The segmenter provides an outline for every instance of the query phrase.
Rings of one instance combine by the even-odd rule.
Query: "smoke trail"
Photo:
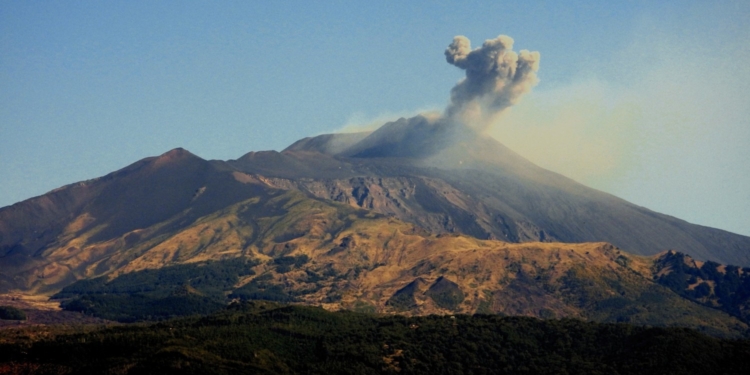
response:
[[[523,50],[517,53],[512,50],[513,39],[504,35],[488,40],[479,48],[472,50],[469,40],[463,36],[456,36],[445,52],[446,60],[451,64],[466,70],[466,77],[457,83],[451,91],[451,103],[440,116],[419,115],[408,119],[404,118],[385,124],[360,141],[337,153],[337,155],[353,157],[426,157],[436,155],[463,141],[469,142],[482,132],[486,131],[502,111],[513,105],[539,81],[536,75],[539,65],[540,53]]]
[[[451,91],[451,102],[446,111],[446,118],[483,130],[491,124],[496,115],[514,104],[538,82],[537,72],[539,67],[540,53],[523,50],[517,53],[512,50],[514,40],[505,34],[493,39],[486,40],[480,48],[472,50],[469,39],[463,36],[456,36],[445,52],[447,62],[460,68],[466,70],[466,77],[457,83]]]

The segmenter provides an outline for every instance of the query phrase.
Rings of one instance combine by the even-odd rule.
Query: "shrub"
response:
[[[0,319],[5,320],[26,320],[27,318],[25,312],[17,308],[9,306],[0,306]]]

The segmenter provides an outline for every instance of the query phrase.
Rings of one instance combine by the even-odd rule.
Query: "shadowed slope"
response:
[[[221,163],[208,162],[181,149],[175,149],[158,157],[144,159],[120,170],[100,178],[63,187],[43,196],[31,199],[0,209],[0,268],[4,271],[0,276],[0,290],[19,289],[55,288],[74,281],[78,275],[98,274],[104,271],[87,268],[138,242],[180,231],[199,218],[241,200],[264,195],[271,190],[259,184],[248,184],[237,181],[232,172]],[[86,245],[103,244],[93,249]],[[153,228],[147,233],[143,233],[144,228]],[[113,241],[121,243],[116,247]]]

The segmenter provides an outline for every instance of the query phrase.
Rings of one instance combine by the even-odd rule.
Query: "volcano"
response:
[[[124,267],[141,253],[208,216],[249,199],[265,201],[290,190],[299,192],[308,198],[343,204],[407,222],[432,234],[458,234],[513,243],[538,242],[607,242],[631,254],[650,255],[672,249],[692,255],[696,259],[745,266],[750,265],[750,237],[693,224],[648,210],[536,166],[492,138],[466,128],[458,128],[422,116],[390,122],[372,133],[330,134],[301,139],[282,151],[251,152],[233,161],[207,161],[179,148],[157,157],[147,158],[100,178],[65,186],[46,194],[0,209],[0,282],[5,290],[30,288],[33,284],[55,289],[80,278],[99,275]],[[234,250],[227,250],[227,256],[245,251],[253,240],[238,238]],[[81,250],[97,243],[95,249]]]
[[[716,264],[750,265],[750,238],[716,229],[700,226],[648,210],[539,167],[479,131],[423,116],[391,122],[371,133],[329,134],[299,140],[283,151],[251,152],[233,161],[206,160],[179,148],[157,157],[146,158],[100,178],[68,185],[0,210],[0,291],[72,298],[66,308],[112,319],[136,320],[169,312],[164,305],[199,314],[222,306],[228,297],[300,302],[332,308],[407,314],[498,313],[696,327],[723,335],[737,335],[747,329],[745,299],[732,302],[708,282],[722,282],[732,273],[739,280],[747,280],[750,269]],[[697,299],[693,290],[700,285],[704,296]],[[690,259],[692,266],[685,269],[679,259]],[[118,306],[128,311],[110,311]]]

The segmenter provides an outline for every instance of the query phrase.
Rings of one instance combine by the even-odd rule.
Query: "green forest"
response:
[[[83,374],[463,374],[745,374],[750,365],[750,341],[722,339],[706,336],[690,329],[643,327],[621,324],[602,324],[569,319],[555,320],[487,315],[428,316],[424,317],[378,316],[345,311],[332,313],[316,307],[287,306],[272,302],[255,301],[234,304],[214,314],[169,320],[157,323],[120,325],[74,332],[46,327],[6,330],[0,337],[0,373]]]
[[[63,300],[61,305],[65,310],[76,311],[106,319],[122,322],[151,321],[198,314],[206,314],[222,309],[227,303],[225,291],[231,290],[241,277],[253,274],[252,267],[258,263],[242,258],[228,260],[170,266],[152,270],[148,269],[125,274],[109,280],[105,277],[81,280],[63,289],[52,298]]]
[[[0,320],[26,320],[26,316],[25,312],[17,308],[10,306],[0,306]]]

